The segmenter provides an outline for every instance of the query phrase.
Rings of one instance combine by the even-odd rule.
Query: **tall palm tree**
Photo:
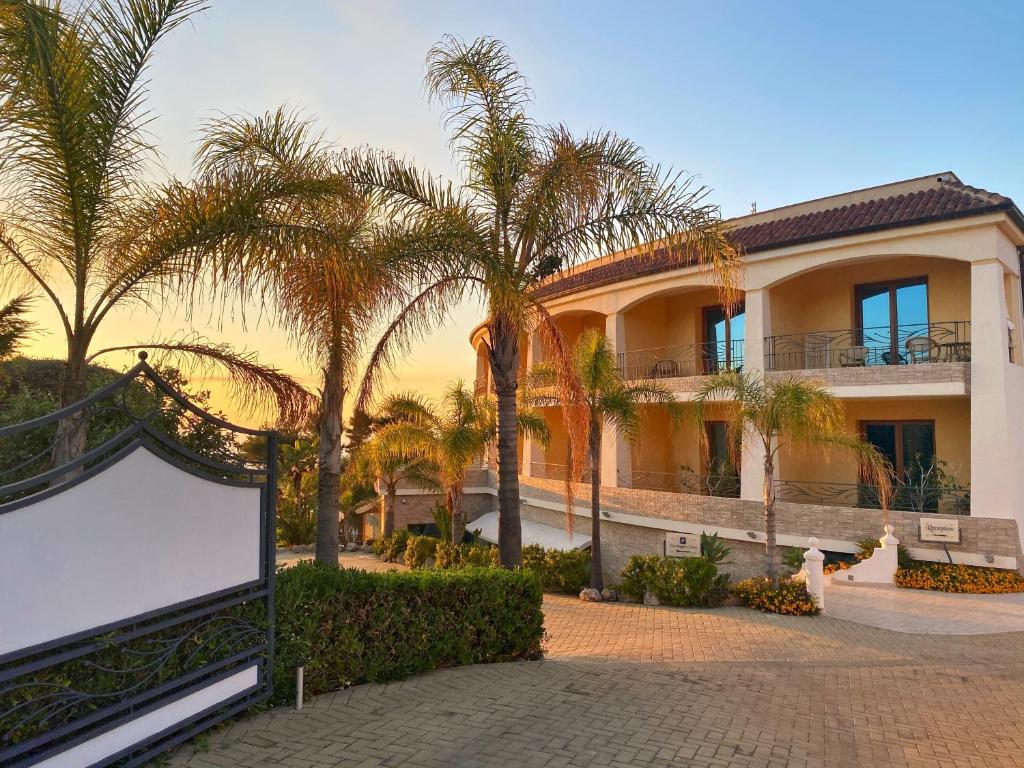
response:
[[[379,429],[374,438],[391,453],[422,464],[436,473],[436,481],[443,493],[445,507],[452,520],[452,541],[459,544],[465,532],[465,520],[462,504],[465,473],[482,455],[495,438],[497,415],[493,399],[475,396],[460,380],[449,387],[438,406],[413,393],[394,395],[389,399],[388,408],[397,418]],[[549,436],[546,425],[538,413],[521,409],[516,427],[546,444]]]
[[[746,441],[752,441],[764,452],[763,498],[766,540],[766,576],[775,583],[779,575],[779,558],[776,543],[776,527],[774,473],[779,450],[786,445],[817,451],[827,457],[837,450],[857,458],[868,482],[876,486],[882,507],[886,510],[891,490],[891,469],[886,460],[872,445],[846,430],[846,410],[841,400],[832,395],[822,383],[797,377],[767,378],[760,374],[738,371],[726,371],[704,378],[693,397],[693,416],[702,439],[707,439],[703,429],[705,409],[713,402],[729,401],[729,432],[733,450],[737,456]]]
[[[206,266],[217,266],[225,275],[258,269],[268,252],[297,247],[309,232],[288,229],[280,219],[281,202],[318,196],[322,191],[299,187],[281,178],[212,177],[193,184],[171,182],[159,188],[145,182],[156,152],[147,139],[144,73],[157,43],[203,7],[200,0],[130,0],[84,2],[68,13],[56,2],[27,0],[0,2],[0,185],[5,191],[0,220],[0,274],[27,283],[50,300],[66,339],[66,364],[59,400],[64,407],[85,397],[88,360],[108,351],[146,345],[120,345],[96,351],[92,340],[111,311],[132,301],[149,304],[158,288],[169,292],[209,275]],[[259,365],[254,357],[189,335],[185,340],[160,340],[157,349],[224,366],[241,389],[239,399],[251,405],[268,397],[276,400],[285,421],[296,421],[311,405],[312,397],[286,374]],[[81,414],[61,421],[54,447],[54,464],[61,465],[85,450],[87,423]]]
[[[525,335],[539,332],[570,400],[580,396],[562,336],[541,304],[539,290],[548,278],[595,255],[633,249],[629,255],[661,257],[671,264],[697,263],[713,269],[728,289],[735,281],[736,251],[727,240],[717,208],[707,201],[708,190],[686,177],[651,163],[638,145],[607,130],[576,137],[564,125],[542,126],[527,116],[532,92],[503,43],[487,36],[470,42],[446,36],[427,55],[425,83],[429,96],[446,107],[445,120],[465,184],[459,189],[386,154],[362,153],[349,157],[353,178],[387,204],[396,215],[415,217],[431,226],[447,258],[435,264],[432,278],[389,328],[371,358],[363,399],[374,385],[380,366],[426,325],[469,294],[482,298],[486,306],[487,351],[498,404],[500,545],[502,566],[513,568],[521,563],[516,413],[520,344]]]
[[[664,404],[673,420],[678,420],[679,411],[673,394],[663,386],[653,382],[628,383],[622,377],[615,354],[605,334],[598,329],[588,329],[580,335],[573,350],[573,361],[584,395],[584,405],[588,422],[587,440],[591,489],[591,588],[603,590],[600,520],[602,432],[606,426],[619,432],[630,442],[636,441],[641,424],[642,404]]]
[[[415,227],[392,221],[365,189],[352,186],[345,177],[336,151],[313,131],[311,123],[281,109],[256,118],[224,118],[207,125],[198,155],[204,179],[264,177],[290,179],[298,188],[322,190],[322,198],[306,202],[303,210],[289,212],[289,222],[315,234],[304,249],[286,249],[283,258],[275,252],[276,264],[257,272],[257,279],[264,285],[279,319],[311,363],[321,369],[316,561],[337,563],[342,463],[343,409],[361,355],[378,319],[407,300],[407,287],[417,272],[425,242]]]

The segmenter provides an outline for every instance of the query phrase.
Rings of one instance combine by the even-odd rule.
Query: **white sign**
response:
[[[666,556],[671,557],[691,557],[700,555],[700,532],[666,532]]]
[[[960,543],[959,521],[934,518],[921,517],[919,521],[920,527],[919,535],[920,541],[925,542]]]

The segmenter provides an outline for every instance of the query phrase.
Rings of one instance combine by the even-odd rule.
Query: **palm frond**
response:
[[[13,298],[4,305],[0,306],[0,362],[12,356],[18,349],[32,334],[36,330],[36,325],[27,316],[32,300],[30,295],[22,295]]]
[[[195,334],[182,338],[103,348],[92,353],[88,360],[117,351],[146,351],[153,350],[174,361],[174,366],[205,375],[226,374],[234,399],[243,404],[243,410],[251,414],[270,405],[276,406],[280,428],[291,428],[301,425],[318,405],[317,398],[293,378],[276,368],[259,363],[255,352],[239,351],[227,344],[212,343]]]

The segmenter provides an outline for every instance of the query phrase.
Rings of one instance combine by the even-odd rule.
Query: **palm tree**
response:
[[[673,393],[655,382],[627,383],[622,377],[615,354],[605,334],[598,329],[588,329],[579,336],[573,351],[573,361],[584,395],[584,405],[588,419],[588,450],[591,490],[591,588],[601,591],[604,587],[602,569],[600,522],[602,430],[607,426],[621,432],[630,443],[636,439],[641,425],[641,406],[645,404],[664,404],[674,420],[678,420],[678,410]]]
[[[436,405],[413,393],[395,395],[389,398],[386,409],[397,418],[379,429],[374,438],[392,455],[405,457],[406,461],[419,462],[422,469],[431,469],[436,475],[436,481],[427,481],[428,486],[435,482],[442,489],[445,507],[452,520],[452,543],[461,543],[465,530],[462,497],[465,473],[482,455],[495,438],[497,418],[494,402],[490,398],[476,396],[460,381],[448,387],[440,404]],[[523,409],[519,412],[518,427],[546,445],[548,438],[547,426],[537,413]]]
[[[387,154],[359,153],[348,157],[353,179],[386,204],[397,217],[413,217],[435,236],[437,249],[445,253],[414,300],[394,319],[372,355],[360,400],[366,401],[383,368],[409,340],[469,294],[485,301],[488,358],[498,402],[499,510],[501,565],[512,569],[521,563],[517,441],[517,395],[521,338],[538,331],[557,370],[568,401],[582,396],[573,381],[572,366],[561,334],[540,302],[539,290],[548,278],[595,255],[633,248],[628,255],[662,257],[670,264],[696,263],[716,272],[727,292],[735,282],[736,251],[728,242],[717,208],[707,201],[708,190],[688,178],[650,163],[639,145],[606,130],[576,137],[564,125],[541,126],[527,116],[532,91],[502,42],[485,36],[470,43],[447,36],[428,53],[425,83],[429,96],[446,106],[445,120],[465,183],[461,190]]]
[[[407,479],[422,487],[441,490],[436,481],[437,467],[417,456],[397,450],[396,441],[388,432],[380,433],[384,426],[414,417],[418,421],[424,404],[413,395],[390,396],[382,405],[375,421],[379,425],[372,435],[352,453],[352,468],[356,476],[371,482],[378,482],[381,490],[381,535],[386,538],[394,532],[395,508],[398,484]]]
[[[260,270],[268,252],[297,247],[309,232],[289,229],[271,215],[281,210],[281,202],[322,194],[280,179],[210,178],[191,184],[170,182],[160,189],[144,181],[156,152],[147,139],[144,73],[157,42],[203,7],[201,0],[134,0],[130,3],[86,2],[67,14],[60,4],[40,1],[0,2],[0,185],[5,191],[0,223],[0,270],[8,277],[26,281],[50,300],[66,339],[66,365],[60,392],[61,407],[85,397],[88,361],[109,351],[147,346],[225,367],[240,389],[239,399],[251,405],[275,398],[285,421],[296,421],[313,403],[308,393],[284,373],[259,365],[253,356],[196,337],[92,350],[92,343],[105,318],[116,308],[133,301],[149,305],[156,288],[170,291],[202,279],[213,265],[227,276]],[[61,421],[53,449],[55,466],[84,452],[87,424],[80,415]]]
[[[707,439],[703,429],[705,408],[714,401],[729,401],[729,431],[734,453],[738,455],[746,440],[753,441],[764,453],[763,498],[766,540],[766,575],[774,584],[779,576],[779,559],[776,543],[776,528],[774,474],[776,458],[781,447],[785,445],[820,451],[827,458],[832,452],[841,451],[856,457],[867,480],[877,488],[882,507],[886,510],[891,489],[891,470],[886,459],[869,443],[846,431],[846,412],[842,401],[832,395],[822,383],[797,377],[767,378],[760,374],[738,371],[728,371],[706,377],[693,396],[693,416],[702,439]]]

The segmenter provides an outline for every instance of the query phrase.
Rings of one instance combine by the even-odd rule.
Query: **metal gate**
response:
[[[270,696],[274,637],[275,433],[238,427],[198,408],[173,389],[141,356],[136,367],[74,406],[0,430],[0,766],[137,766],[208,727]]]

